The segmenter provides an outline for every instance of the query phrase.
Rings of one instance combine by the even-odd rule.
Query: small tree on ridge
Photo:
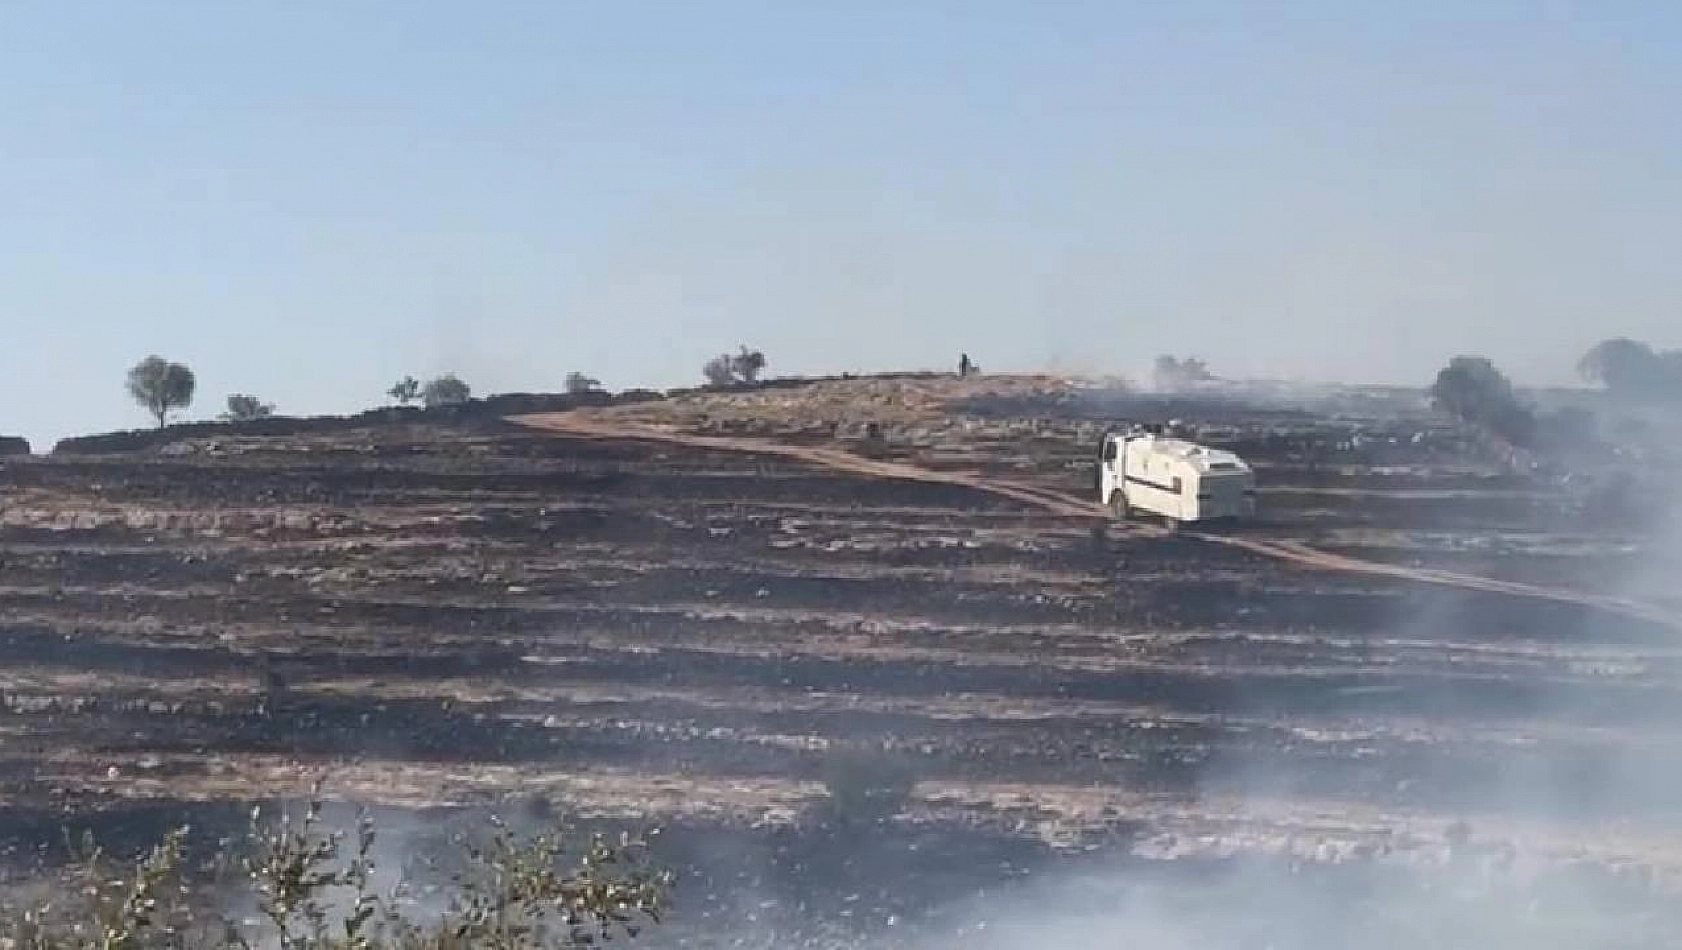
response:
[[[1158,389],[1176,389],[1190,384],[1211,381],[1215,378],[1202,359],[1195,357],[1180,359],[1168,354],[1157,356],[1154,366],[1154,377]]]
[[[742,382],[750,384],[757,382],[759,375],[767,365],[767,360],[763,352],[756,350],[751,350],[743,344],[737,354],[730,359],[733,372]]]
[[[1511,381],[1485,357],[1462,355],[1454,357],[1438,374],[1429,392],[1435,408],[1464,422],[1482,428],[1514,445],[1529,448],[1537,431],[1535,413],[1519,398]]]
[[[246,394],[232,394],[227,397],[227,410],[220,415],[222,420],[232,422],[249,421],[273,416],[275,405],[262,402],[257,396]]]
[[[414,376],[405,376],[386,391],[387,395],[401,406],[407,406],[421,399],[421,384]]]
[[[767,360],[763,352],[742,345],[736,354],[720,354],[703,365],[702,372],[708,385],[716,387],[728,387],[739,383],[753,384],[767,365]]]
[[[1621,337],[1602,341],[1590,349],[1578,363],[1578,371],[1587,382],[1603,385],[1611,395],[1658,403],[1682,401],[1682,351],[1661,351],[1645,343]]]
[[[716,387],[726,387],[734,384],[736,380],[729,354],[721,354],[705,363],[702,368],[703,377],[708,385]]]
[[[471,399],[471,390],[467,383],[452,374],[447,373],[430,381],[422,388],[420,396],[422,403],[428,408],[433,408],[464,403]]]
[[[184,365],[168,361],[153,354],[135,365],[128,373],[126,387],[131,397],[155,417],[158,427],[165,427],[169,412],[190,406],[196,387],[196,378],[190,369]]]

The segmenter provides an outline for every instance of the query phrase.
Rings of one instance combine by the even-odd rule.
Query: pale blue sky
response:
[[[618,386],[688,384],[707,355],[744,341],[764,348],[778,373],[945,366],[967,349],[988,369],[1138,372],[1159,351],[1197,352],[1226,374],[1424,380],[1453,352],[1486,352],[1526,382],[1563,380],[1580,349],[1614,331],[1682,347],[1682,123],[1682,4],[1667,2],[937,2],[933,0],[574,2],[12,0],[0,6],[0,318],[6,331],[0,429],[45,442],[61,434],[146,424],[121,390],[125,367],[152,351],[191,364],[201,380],[194,416],[214,415],[228,391],[254,391],[297,413],[361,409],[398,376],[456,370],[481,390],[548,390],[579,368]]]

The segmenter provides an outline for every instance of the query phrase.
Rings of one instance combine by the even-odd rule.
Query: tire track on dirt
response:
[[[1014,500],[1064,517],[1093,518],[1104,517],[1103,507],[1033,486],[986,479],[957,472],[935,471],[904,463],[863,458],[841,450],[770,442],[752,438],[695,435],[642,424],[603,420],[571,413],[512,416],[509,422],[583,438],[651,440],[695,448],[781,457],[836,471],[870,477],[949,485],[971,489]]]
[[[1322,570],[1390,577],[1422,583],[1578,605],[1606,611],[1682,630],[1682,620],[1659,607],[1612,596],[1549,588],[1469,574],[1426,568],[1411,568],[1400,565],[1359,559],[1315,549],[1299,542],[1201,534],[1192,535],[1209,542],[1223,544]]]
[[[955,472],[936,471],[905,463],[863,458],[838,449],[777,443],[755,438],[699,435],[638,423],[606,420],[573,412],[509,417],[514,424],[580,438],[645,440],[709,450],[780,457],[848,474],[956,486],[1006,498],[1067,518],[1099,520],[1136,537],[1164,537],[1175,535],[1227,546],[1310,569],[1398,579],[1417,583],[1583,606],[1681,630],[1682,619],[1659,607],[1617,597],[1543,587],[1468,574],[1365,560],[1318,550],[1296,541],[1180,531],[1150,526],[1111,524],[1109,513],[1103,506],[1037,486]]]

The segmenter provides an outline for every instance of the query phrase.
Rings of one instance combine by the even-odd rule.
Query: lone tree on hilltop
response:
[[[152,354],[130,369],[127,378],[127,390],[133,399],[154,416],[160,429],[165,426],[170,412],[187,407],[191,404],[196,387],[196,378],[190,369],[184,365],[168,361]]]
[[[567,375],[565,382],[565,391],[570,394],[582,394],[597,391],[603,387],[600,380],[579,372],[572,372]]]
[[[406,376],[387,390],[387,395],[403,407],[421,400],[421,384],[414,376]]]
[[[1168,354],[1157,356],[1154,366],[1154,378],[1159,389],[1175,389],[1192,383],[1212,381],[1214,377],[1203,360],[1196,357],[1180,359]]]
[[[1510,380],[1487,358],[1474,356],[1456,356],[1439,372],[1430,392],[1435,408],[1469,424],[1480,427],[1516,446],[1529,447],[1536,433],[1536,417],[1530,407],[1520,400]]]
[[[720,354],[703,365],[702,372],[708,385],[716,387],[726,387],[738,384],[754,384],[769,362],[763,353],[743,345],[736,354]]]
[[[1577,364],[1578,372],[1586,381],[1602,385],[1612,395],[1636,400],[1663,402],[1682,400],[1682,351],[1660,351],[1645,343],[1622,337],[1602,341],[1590,349]]]
[[[725,387],[733,385],[736,381],[729,354],[722,354],[706,362],[702,368],[703,377],[708,385],[715,387]]]
[[[273,404],[264,403],[257,396],[246,394],[232,394],[227,397],[227,410],[220,415],[222,420],[230,422],[240,422],[272,417],[275,408]]]
[[[420,398],[427,408],[455,405],[467,402],[471,397],[471,390],[467,383],[452,374],[447,373],[426,383],[421,391]]]
[[[737,354],[731,358],[731,363],[734,374],[743,382],[751,384],[757,382],[759,376],[767,364],[767,360],[762,351],[752,350],[743,344]]]

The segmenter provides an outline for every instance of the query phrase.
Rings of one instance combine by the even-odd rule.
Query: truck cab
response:
[[[1101,441],[1097,484],[1100,500],[1118,518],[1127,518],[1136,513],[1154,514],[1175,523],[1233,521],[1254,516],[1256,494],[1253,470],[1237,454],[1162,435],[1161,427],[1139,427],[1123,433],[1107,433]]]

